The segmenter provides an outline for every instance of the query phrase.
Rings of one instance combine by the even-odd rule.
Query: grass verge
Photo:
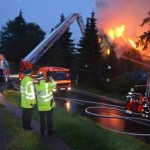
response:
[[[138,140],[133,137],[109,131],[100,127],[95,123],[78,115],[72,114],[67,113],[63,108],[57,107],[54,110],[54,130],[56,135],[57,135],[62,139],[69,145],[74,149],[79,150],[98,150],[102,149],[111,150],[127,150],[125,149],[132,150],[148,150],[150,149],[150,145],[146,144],[145,143]],[[7,98],[12,102],[17,104],[18,106],[18,101],[21,101],[17,98],[13,98],[15,94],[19,96],[19,93],[14,91],[8,91],[7,94]],[[37,119],[38,114],[36,109],[34,112]]]
[[[124,95],[113,94],[109,93],[106,93],[94,88],[84,87],[86,86],[82,87],[84,86],[79,86],[73,85],[73,87],[78,89],[85,90],[89,92],[103,96],[105,96],[111,98],[117,99],[119,101],[126,102],[126,95],[122,96]]]
[[[4,106],[0,105],[0,120],[1,120],[3,125],[1,126],[2,134],[0,136],[0,149],[20,150],[39,150],[43,149],[45,150],[49,150],[50,148],[45,145],[44,144],[42,140],[36,135],[32,132],[25,131],[21,128],[21,124],[20,120],[17,119],[11,114],[6,111]],[[14,95],[11,97],[14,98]],[[9,139],[7,138],[5,137],[9,137]]]

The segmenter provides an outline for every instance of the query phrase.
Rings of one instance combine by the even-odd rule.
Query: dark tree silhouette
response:
[[[79,44],[78,43],[79,48],[77,48],[79,54],[78,57],[78,61],[79,67],[80,67],[82,71],[80,77],[81,79],[82,77],[81,81],[83,84],[87,84],[93,86],[95,86],[99,83],[95,83],[97,82],[99,77],[99,73],[101,72],[102,62],[102,50],[100,46],[98,34],[98,31],[96,25],[95,13],[93,11],[91,14],[91,18],[87,18],[87,19],[84,36],[80,39]]]
[[[69,31],[70,29],[69,27],[65,32],[54,44],[43,56],[40,60],[39,63],[41,63],[47,65],[57,66],[69,68],[72,66],[73,62],[74,43],[74,42],[71,38],[72,33]],[[63,14],[60,17],[60,22],[56,26],[52,28],[51,32],[56,29],[57,29],[57,28],[65,19],[65,18]]]
[[[83,64],[80,64],[84,67],[85,65],[89,66],[88,65],[93,67],[95,68],[99,66],[102,61],[102,51],[100,47],[100,45],[98,39],[98,31],[96,27],[96,19],[94,17],[94,12],[92,12],[91,17],[92,18],[87,18],[86,26],[84,35],[79,42],[78,46],[79,46],[78,50],[79,54],[79,58],[81,63]]]
[[[139,39],[137,43],[136,42],[137,46],[143,45],[141,46],[143,46],[143,50],[146,50],[148,47],[149,42],[150,44],[150,29],[149,27],[148,31],[144,32],[143,34],[139,36]],[[145,18],[140,26],[144,26],[145,24],[149,24],[150,26],[150,17],[149,17]],[[150,16],[150,10],[148,14]]]
[[[20,60],[26,56],[44,37],[45,34],[39,26],[39,25],[32,23],[27,23],[23,17],[22,12],[21,10],[19,14],[14,20],[10,20],[6,23],[5,27],[3,24],[2,28],[0,32],[0,52],[3,53],[8,61],[15,64],[19,64]]]

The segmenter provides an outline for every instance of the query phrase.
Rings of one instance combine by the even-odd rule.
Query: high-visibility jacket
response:
[[[21,96],[21,107],[24,108],[33,108],[36,103],[35,91],[34,87],[33,80],[30,76],[25,76],[21,82],[20,88]]]
[[[53,95],[52,90],[56,87],[56,83],[52,78],[51,82],[47,82],[44,80],[40,80],[38,85],[37,83],[35,86],[37,97],[37,102],[38,110],[41,111],[46,111],[51,110],[54,106],[55,108],[55,104],[53,100]]]

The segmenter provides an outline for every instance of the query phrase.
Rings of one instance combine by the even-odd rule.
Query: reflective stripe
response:
[[[34,88],[33,84],[31,81],[27,82],[26,86],[21,86],[21,93],[25,95],[21,95],[24,97],[25,97],[25,98],[30,100],[35,99]],[[27,88],[28,89],[27,87],[29,86],[31,90],[31,92],[28,92]]]
[[[40,92],[40,94],[43,94],[44,93],[45,95],[38,96],[38,97],[45,98],[50,96],[50,93],[48,93],[48,83],[46,83],[45,86],[46,91],[45,92]]]
[[[52,97],[51,99],[47,98],[49,99],[39,100],[37,101],[40,103],[42,103],[47,102],[52,100]]]

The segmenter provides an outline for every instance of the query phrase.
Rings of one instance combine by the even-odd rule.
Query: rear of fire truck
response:
[[[146,87],[146,91],[144,95],[144,96],[140,93],[136,93],[132,91],[131,93],[130,91],[126,97],[127,99],[126,106],[126,113],[129,114],[139,114],[143,117],[146,118],[150,118],[150,114],[149,116],[150,112],[150,78],[148,75],[147,84],[145,85],[135,85],[137,86],[135,87],[142,86]]]

